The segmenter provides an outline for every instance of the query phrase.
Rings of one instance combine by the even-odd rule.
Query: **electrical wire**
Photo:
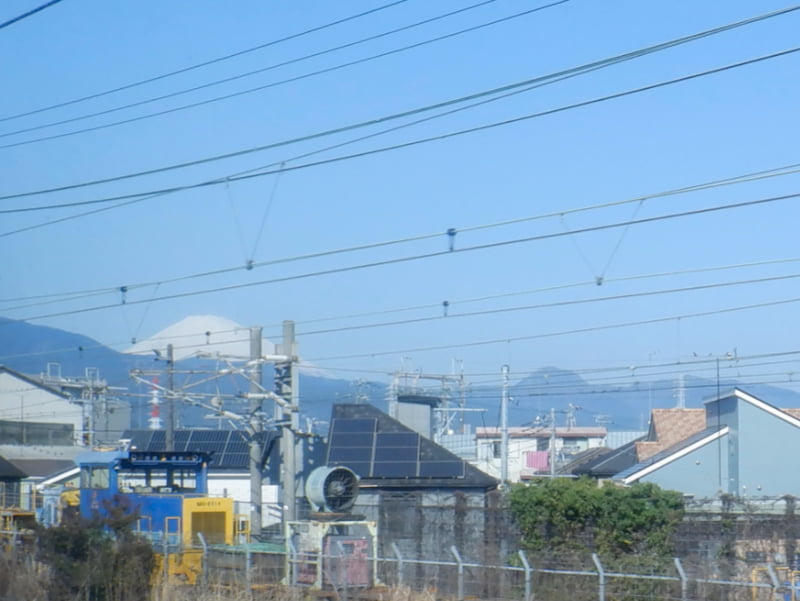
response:
[[[3,29],[11,25],[31,16],[48,8],[62,1],[63,0],[51,0],[44,4],[34,8],[22,14],[0,23],[0,29]]]
[[[408,117],[495,95],[552,81],[561,81],[567,77],[590,72],[655,53],[774,17],[786,11],[800,10],[800,5],[785,10],[766,14],[721,26],[665,42],[544,75],[531,78],[463,96],[384,116],[285,140],[227,153],[153,169],[130,173],[91,181],[12,194],[0,195],[0,200],[5,200],[77,189],[85,187],[121,181],[214,162],[329,136]],[[284,159],[285,162],[294,159]]]
[[[308,361],[315,362],[349,359],[359,359],[416,352],[425,352],[501,344],[585,333],[590,333],[615,329],[657,324],[672,321],[711,316],[755,309],[780,306],[800,302],[800,297],[751,304],[720,308],[714,310],[661,317],[642,320],[625,322],[543,333],[459,343],[435,345],[334,356],[309,358]]]
[[[302,331],[302,336],[308,336],[383,327],[389,327],[414,324],[435,321],[452,320],[460,318],[493,315],[558,307],[562,307],[628,299],[642,298],[667,294],[675,294],[723,288],[742,285],[749,285],[792,280],[800,278],[800,274],[787,274],[789,275],[772,276],[729,282],[701,284],[677,288],[619,294],[607,296],[582,299],[562,300],[546,303],[490,309],[460,313],[450,313],[446,315],[427,316],[387,322],[351,325],[341,327],[318,330]]]
[[[406,2],[408,0],[396,0],[387,4],[315,27],[252,47],[186,67],[96,93],[86,96],[24,112],[0,118],[0,123],[72,105],[151,83],[228,60],[317,32],[372,14],[385,10]]]
[[[547,110],[437,135],[379,148],[375,148],[355,153],[297,165],[288,165],[281,168],[241,176],[220,178],[198,183],[88,200],[0,210],[0,214],[14,214],[92,205],[137,198],[146,195],[171,193],[196,189],[223,184],[228,182],[249,180],[279,173],[316,167],[412,147],[436,141],[440,141],[514,124],[537,118],[613,100],[679,83],[780,57],[787,56],[800,51],[799,46],[789,49],[668,80]]]
[[[126,305],[131,305],[190,297],[285,282],[374,268],[469,252],[486,250],[558,238],[566,236],[601,231],[633,225],[640,225],[675,219],[773,203],[798,198],[800,193],[791,194],[713,206],[656,216],[586,227],[568,232],[559,231],[551,233],[504,240],[454,249],[430,252],[308,272],[253,282],[248,282],[200,290],[189,291],[160,296],[147,300],[137,300],[127,301]],[[50,313],[27,317],[23,321],[28,321],[98,311],[120,306],[116,303]]]
[[[550,4],[520,12],[506,17],[412,44],[359,59],[354,60],[282,80],[196,102],[114,122],[81,129],[18,142],[0,145],[0,149],[16,147],[105,129],[142,120],[173,113],[230,99],[286,84],[304,80],[320,75],[338,71],[342,69],[372,61],[476,31],[568,2],[569,0],[558,0]],[[48,127],[101,115],[117,109],[108,110],[35,128],[31,128],[0,135],[0,137],[21,133],[44,127]],[[131,104],[123,108],[133,107],[145,102]],[[169,98],[170,94],[156,99]]]

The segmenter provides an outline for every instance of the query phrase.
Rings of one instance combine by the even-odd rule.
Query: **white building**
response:
[[[574,426],[553,428],[523,427],[508,427],[508,476],[510,481],[517,482],[538,474],[548,474],[553,466],[557,466],[565,462],[571,457],[590,448],[604,446],[607,433],[606,427],[581,427]],[[476,431],[477,449],[477,459],[472,463],[483,471],[496,477],[501,477],[502,442],[501,429],[494,427],[477,427]]]

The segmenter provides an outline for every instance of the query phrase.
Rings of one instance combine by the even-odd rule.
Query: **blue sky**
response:
[[[350,141],[436,112],[166,172],[64,191],[0,200],[0,210],[71,204],[232,178],[226,183],[192,188],[116,207],[119,202],[0,214],[0,315],[78,332],[121,350],[190,314],[220,315],[279,339],[281,320],[295,319],[301,355],[344,378],[371,377],[410,366],[435,374],[462,368],[476,380],[497,378],[503,363],[517,376],[547,365],[583,370],[680,362],[734,351],[741,357],[796,351],[800,253],[797,247],[798,199],[790,198],[755,204],[751,201],[799,193],[800,177],[792,173],[660,198],[659,193],[800,163],[797,147],[800,52],[577,108],[381,153],[369,151],[560,108],[798,47],[800,11],[796,11],[358,142]],[[781,2],[569,1],[555,4],[501,0],[481,3],[409,0],[319,31],[149,83],[26,116],[19,115],[153,78],[297,34],[389,4],[377,2],[114,2],[67,0],[0,30],[4,93],[0,97],[0,195],[6,196],[136,173],[285,141],[400,113],[568,69],[792,6]],[[258,70],[258,74],[127,109],[116,108]],[[472,9],[340,50],[326,50],[474,5]],[[119,125],[112,124],[261,86],[263,90]],[[776,382],[794,368],[784,362],[739,375]],[[8,0],[0,8],[0,23],[43,2]],[[357,153],[365,156],[275,173],[276,169]],[[237,182],[235,175],[270,166],[272,173]],[[403,51],[391,51],[474,27],[472,31]],[[389,52],[386,56],[315,75],[309,74]],[[541,6],[543,10],[487,24]],[[447,251],[454,227],[454,252]]]

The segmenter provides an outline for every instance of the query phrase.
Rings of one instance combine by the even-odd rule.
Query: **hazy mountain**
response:
[[[132,403],[132,427],[146,427],[152,386],[131,379],[131,370],[139,370],[146,380],[158,379],[162,386],[167,383],[165,353],[158,355],[151,350],[167,347],[165,340],[159,339],[160,345],[149,344],[149,351],[140,355],[118,352],[88,337],[54,328],[0,318],[0,364],[22,373],[36,375],[49,373],[67,378],[85,377],[89,369],[114,388],[118,397]],[[353,401],[359,392],[353,382],[323,376],[324,372],[311,366],[302,365],[300,371],[300,403],[303,416],[316,420],[329,420],[332,402]],[[175,361],[175,385],[202,399],[209,400],[208,395],[234,395],[248,391],[249,383],[242,377],[227,376],[197,387],[193,384],[226,365],[213,358],[197,357],[195,352],[185,353],[189,346],[183,338],[182,354],[191,358]],[[213,427],[218,424],[206,417],[211,413],[208,409],[183,405],[178,408],[180,425]],[[227,409],[246,412],[246,400],[233,400],[226,404]],[[268,387],[272,366],[265,365],[263,383]],[[376,384],[371,388],[380,390],[380,398],[383,398],[383,385]],[[202,334],[200,342],[204,345],[206,337]],[[248,337],[250,330],[242,328]],[[156,342],[154,337],[146,343]],[[274,352],[271,348],[263,352]]]
[[[58,369],[62,377],[83,377],[88,369],[95,369],[111,386],[125,388],[118,396],[132,403],[132,427],[145,427],[149,411],[147,403],[153,389],[149,385],[131,379],[130,370],[140,370],[146,378],[160,378],[161,384],[166,384],[166,362],[151,351],[164,348],[168,342],[180,343],[182,360],[175,361],[175,385],[209,401],[211,395],[234,396],[248,390],[249,382],[242,377],[226,376],[199,386],[193,385],[225,365],[217,359],[207,357],[212,341],[204,333],[198,336],[192,332],[222,331],[211,326],[223,324],[235,334],[222,348],[250,348],[241,346],[249,337],[249,330],[229,321],[211,316],[198,316],[189,320],[198,329],[188,330],[186,319],[134,347],[140,354],[121,353],[87,337],[53,328],[0,318],[0,363],[20,372],[35,375]],[[565,424],[570,411],[579,425],[605,424],[611,429],[646,429],[651,408],[675,407],[678,403],[676,380],[642,381],[610,384],[588,381],[575,372],[544,366],[509,387],[509,425],[539,424],[554,411],[557,425]],[[332,403],[366,399],[384,410],[387,385],[383,382],[356,382],[327,377],[324,371],[308,365],[300,364],[300,402],[303,419],[329,420]],[[466,414],[465,421],[474,425],[499,425],[501,389],[497,387],[471,387],[466,398],[466,407],[485,410]],[[683,380],[683,396],[686,407],[702,407],[703,400],[737,384],[734,380],[711,380],[687,376]],[[774,386],[747,384],[745,390],[779,407],[800,407],[800,394]],[[180,425],[215,426],[208,409],[182,405],[179,410]],[[247,413],[247,401],[235,398],[226,402],[226,408],[239,413]],[[268,386],[272,366],[266,365],[263,385]]]

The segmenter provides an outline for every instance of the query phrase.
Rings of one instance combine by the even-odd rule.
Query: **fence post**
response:
[[[523,550],[519,550],[518,554],[523,564],[525,572],[524,573],[525,590],[524,597],[524,601],[531,601],[532,597],[532,570],[526,554]]]
[[[681,562],[679,558],[675,556],[674,561],[675,566],[681,581],[681,601],[687,601],[688,587],[688,582],[686,574]]]
[[[200,577],[203,590],[207,587],[208,581],[208,546],[204,536],[202,532],[197,532],[198,539],[200,540],[203,550],[203,556],[201,562],[201,573]]]
[[[169,578],[169,552],[168,537],[168,533],[166,530],[164,534],[163,547],[163,571],[164,585],[168,584]]]
[[[596,553],[592,553],[592,559],[597,569],[599,578],[598,587],[598,597],[599,601],[605,601],[605,574],[604,569],[600,561],[599,557]]]
[[[396,583],[397,587],[402,587],[404,584],[404,559],[401,553],[399,548],[395,542],[391,542],[391,546],[395,555],[397,559],[397,581]]]
[[[773,565],[770,561],[767,565],[767,572],[772,582],[773,590],[773,597],[778,601],[781,597],[779,591],[781,584],[774,569]],[[792,585],[791,581],[789,585]]]
[[[457,597],[457,601],[464,601],[464,571],[463,562],[458,550],[455,546],[451,546],[451,552],[455,558],[458,565],[458,580],[457,584],[458,588]]]
[[[246,582],[247,592],[248,598],[252,599],[253,595],[252,568],[252,551],[250,545],[246,545]]]

